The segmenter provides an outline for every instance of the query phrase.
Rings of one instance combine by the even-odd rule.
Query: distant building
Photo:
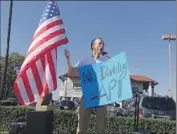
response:
[[[59,93],[60,95],[60,99],[67,98],[65,99],[79,101],[82,95],[82,91],[80,82],[79,78],[74,71],[70,75],[66,73],[58,77],[60,78],[62,82]],[[134,75],[130,75],[132,88],[132,92],[134,95],[137,90],[141,95],[144,92],[148,93],[149,95],[153,95],[154,93],[154,87],[159,83],[154,80],[148,77],[144,76]]]

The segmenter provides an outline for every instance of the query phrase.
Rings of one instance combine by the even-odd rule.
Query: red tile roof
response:
[[[158,82],[150,78],[145,76],[135,75],[130,75],[130,78],[135,81],[142,82],[153,82],[156,86],[158,83]]]
[[[130,78],[135,81],[140,82],[151,82],[155,85],[160,84],[158,82],[150,78],[145,76],[135,75],[130,75]],[[67,73],[64,74],[60,76],[58,77],[61,78],[61,79],[65,77],[71,77],[78,78],[79,77],[76,72],[73,72],[69,74]]]

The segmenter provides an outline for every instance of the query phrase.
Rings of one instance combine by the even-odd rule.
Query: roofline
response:
[[[60,76],[58,78],[62,79],[60,80],[64,80],[64,79],[69,77],[70,78],[80,78],[76,76],[67,76],[69,75],[65,76],[65,74]]]
[[[131,80],[142,83],[151,82],[155,85],[158,85],[159,83],[155,81],[144,81],[142,80],[138,81],[140,80],[135,80],[132,78],[130,78]]]
[[[66,74],[64,74],[58,77],[59,78],[64,81],[64,79],[69,77],[69,78],[79,78],[79,76],[69,76],[69,74],[66,73]],[[130,77],[130,79],[136,81],[136,82],[142,82],[142,83],[146,83],[146,82],[153,82],[154,85],[158,85],[159,83],[151,79],[150,77],[149,79],[151,79],[151,81],[135,80],[133,78]],[[130,75],[130,76],[140,76],[140,75]],[[142,76],[145,77],[145,76]],[[148,77],[147,78],[148,78]]]

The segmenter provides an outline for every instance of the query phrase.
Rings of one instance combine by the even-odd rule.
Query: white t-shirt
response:
[[[79,68],[79,67],[91,64],[99,63],[105,61],[107,61],[105,60],[107,59],[102,56],[99,57],[101,58],[96,59],[93,57],[83,58],[82,60],[78,61],[76,65],[75,66],[75,67]]]
[[[91,64],[99,63],[103,61],[106,61],[106,58],[102,56],[99,57],[101,58],[96,59],[93,57],[83,58],[82,60],[78,61],[76,65],[74,66],[78,68],[79,67]]]

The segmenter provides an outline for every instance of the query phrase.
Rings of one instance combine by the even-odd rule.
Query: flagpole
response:
[[[6,55],[5,66],[4,70],[3,79],[2,88],[0,90],[0,100],[5,98],[3,97],[5,96],[3,96],[5,92],[6,79],[7,71],[8,63],[9,51],[9,47],[10,39],[11,29],[12,15],[13,4],[13,0],[10,0],[9,14],[8,25],[8,29],[7,42]]]

